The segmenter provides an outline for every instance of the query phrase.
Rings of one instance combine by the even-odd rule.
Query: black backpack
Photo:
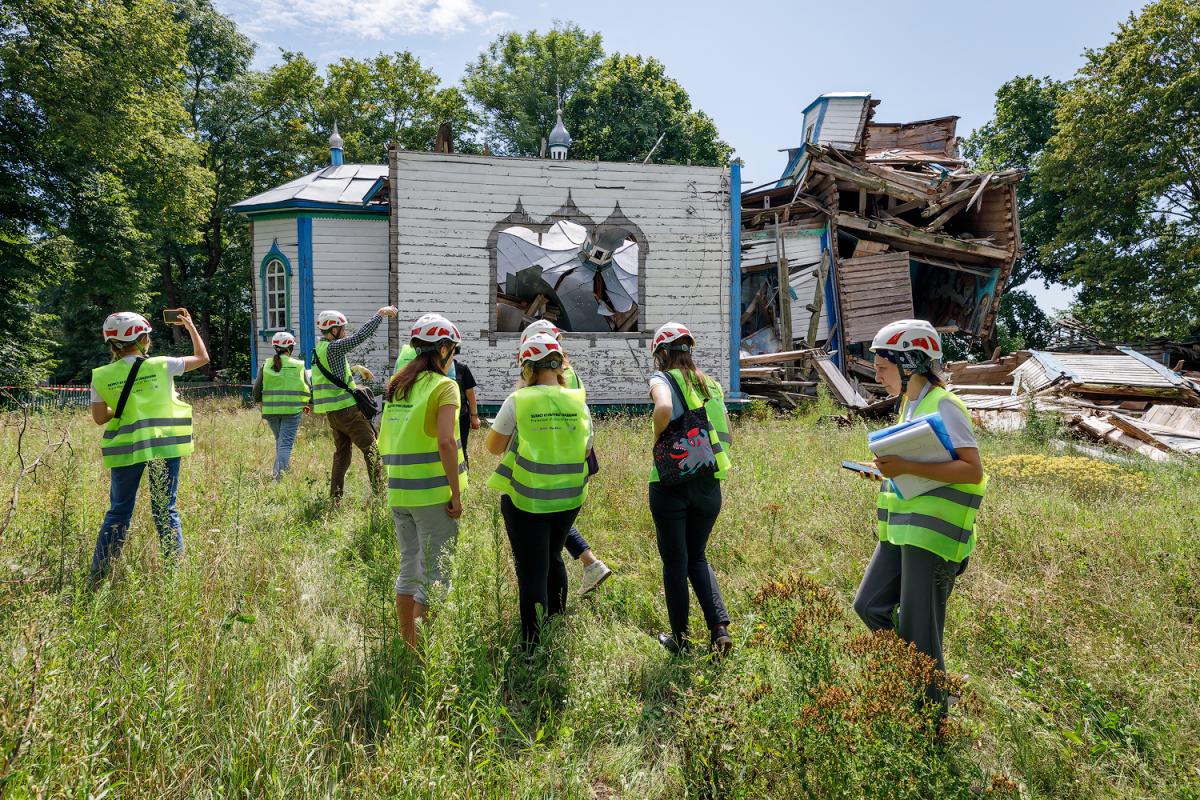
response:
[[[677,485],[697,478],[715,475],[718,469],[713,443],[715,435],[704,405],[694,409],[689,408],[681,388],[671,372],[664,372],[673,393],[684,410],[680,416],[670,422],[654,443],[653,456],[660,483],[664,485]]]

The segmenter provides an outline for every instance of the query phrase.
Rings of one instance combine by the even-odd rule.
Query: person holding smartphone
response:
[[[946,607],[958,575],[964,572],[976,542],[975,517],[985,494],[987,482],[965,403],[945,387],[937,369],[943,353],[939,332],[924,320],[899,320],[883,327],[871,343],[877,379],[892,396],[901,396],[900,422],[936,413],[942,418],[956,455],[953,460],[936,463],[917,462],[893,455],[878,457],[873,464],[884,479],[909,474],[946,483],[924,494],[905,499],[896,494],[887,480],[882,482],[876,509],[878,542],[854,599],[854,609],[870,630],[892,630],[936,662],[937,669],[944,671],[943,642]],[[928,698],[946,713],[947,697],[933,685],[927,687]]]
[[[208,364],[208,352],[186,309],[176,309],[163,316],[188,331],[194,354],[181,358],[148,356],[151,346],[151,325],[142,315],[132,312],[117,312],[106,317],[101,334],[111,353],[111,363],[92,370],[90,411],[94,422],[105,427],[101,442],[102,464],[110,470],[110,502],[96,541],[89,578],[93,585],[109,574],[112,560],[120,554],[126,540],[141,479],[149,464],[152,515],[165,559],[179,558],[184,552],[182,526],[176,503],[181,459],[194,450],[191,407],[178,398],[173,380],[180,375]]]
[[[467,486],[466,463],[462,445],[458,438],[459,386],[446,374],[462,338],[451,321],[437,315],[425,315],[412,326],[409,343],[415,356],[388,381],[378,443],[387,473],[388,503],[392,510],[396,538],[401,554],[400,572],[395,583],[396,610],[402,637],[411,647],[416,647],[416,626],[428,613],[430,588],[448,583],[448,560],[454,553],[462,510],[462,493]]]

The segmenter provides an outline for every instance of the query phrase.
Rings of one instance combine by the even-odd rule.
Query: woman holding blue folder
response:
[[[957,576],[965,569],[976,542],[975,518],[987,485],[965,404],[945,387],[935,368],[943,356],[940,336],[930,323],[920,320],[901,320],[885,326],[871,342],[877,379],[893,395],[901,396],[900,422],[935,414],[939,415],[952,448],[950,460],[932,463],[914,461],[896,456],[881,456],[874,464],[886,479],[910,474],[944,484],[914,497],[900,498],[889,480],[883,483],[877,502],[877,529],[879,541],[854,599],[855,610],[871,630],[891,629],[936,661],[937,669],[945,671],[942,648],[946,606]],[[942,691],[931,685],[926,694],[945,711],[947,699]]]

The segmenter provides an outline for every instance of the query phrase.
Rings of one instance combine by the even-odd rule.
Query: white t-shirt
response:
[[[183,374],[185,370],[184,359],[175,357],[165,357],[168,377],[173,378]],[[90,395],[92,403],[96,403],[105,402],[92,383]],[[130,365],[139,357],[134,355],[124,356],[122,360]]]
[[[959,406],[948,398],[943,398],[938,405],[938,412],[942,419],[952,444],[956,448],[978,448],[978,443],[973,433],[969,419]],[[916,401],[907,401],[903,421],[912,420],[916,409],[932,388],[932,384],[927,384],[920,394]]]
[[[513,436],[516,430],[515,395],[515,391],[505,399],[492,424],[492,430],[503,436]],[[591,451],[593,443],[590,408],[586,407],[589,423],[589,435],[586,448]]]

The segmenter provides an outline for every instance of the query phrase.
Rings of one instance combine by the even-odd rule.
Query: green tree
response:
[[[439,124],[451,122],[456,150],[471,150],[474,146],[473,136],[475,121],[464,96],[457,88],[439,88],[440,78],[431,70],[424,67],[413,53],[405,51],[390,55],[380,54],[370,60],[343,59],[329,66],[322,104],[322,117],[340,124],[347,161],[377,163],[384,158],[388,143],[394,142],[404,149],[429,150],[433,148]]]
[[[46,0],[10,0],[0,7],[0,138],[0,284],[15,283],[21,289],[0,299],[0,333],[6,342],[29,343],[5,369],[25,381],[43,378],[54,364],[49,352],[57,345],[59,377],[83,377],[102,350],[97,330],[105,314],[117,308],[144,308],[157,267],[157,249],[164,240],[195,238],[194,220],[208,198],[199,145],[189,135],[180,89],[180,67],[187,59],[183,33],[164,0],[105,1],[83,4]],[[59,319],[57,324],[31,304],[39,294]]]
[[[1062,213],[1051,245],[1068,281],[1083,287],[1074,312],[1103,336],[1128,339],[1160,335],[1181,337],[1200,332],[1200,4],[1194,0],[1156,0],[1121,25],[1112,42],[1102,49],[1087,51],[1086,62],[1060,97],[1056,113],[1056,132],[1049,142],[1035,184],[1041,190],[1051,187],[1061,195]]]
[[[512,31],[498,36],[474,63],[467,65],[463,86],[466,95],[482,112],[486,142],[491,150],[503,155],[534,156],[539,154],[542,140],[553,128],[558,98],[568,104],[573,95],[588,86],[603,55],[602,40],[599,33],[587,33],[576,24],[556,22],[551,30],[544,34],[532,30],[523,35]],[[569,130],[574,130],[580,121],[569,113],[563,118]]]
[[[1047,144],[1055,131],[1055,113],[1065,85],[1048,77],[1039,78],[1030,75],[1015,77],[997,89],[993,118],[964,139],[964,152],[975,168],[985,170],[1025,169],[1027,173],[1016,189],[1022,236],[1022,252],[1016,260],[1000,305],[995,339],[1005,350],[1046,346],[1054,325],[1029,292],[1021,287],[1032,281],[1063,281],[1065,269],[1052,245],[1061,216],[1061,197],[1052,186],[1045,186],[1038,181],[1039,169]]]
[[[574,126],[570,128],[573,138],[572,155],[579,158],[597,158],[610,161],[643,160],[662,137],[651,159],[657,163],[694,163],[713,166],[726,164],[732,151],[719,137],[715,123],[702,111],[693,109],[689,95],[678,82],[668,76],[662,63],[650,56],[612,54],[602,62],[589,82],[572,96],[565,109]]]

